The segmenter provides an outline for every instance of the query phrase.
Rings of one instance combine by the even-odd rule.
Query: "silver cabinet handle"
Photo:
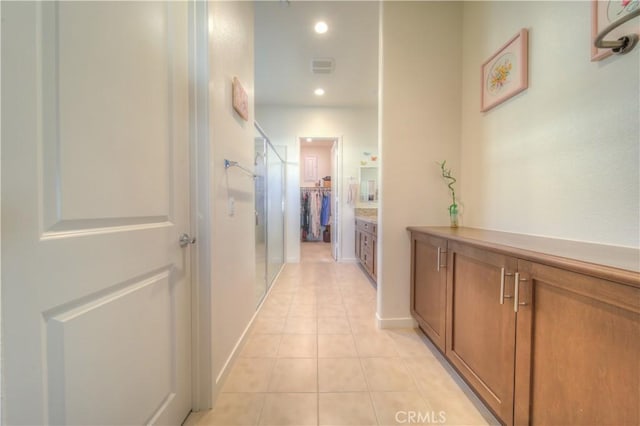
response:
[[[190,244],[195,244],[196,240],[196,239],[194,236],[193,238],[188,235],[188,234],[185,233],[180,236],[179,241],[180,247],[185,247]]]
[[[509,299],[514,297],[511,295],[505,295],[505,276],[511,276],[514,274],[512,273],[506,273],[504,268],[505,267],[501,268],[501,276],[500,297],[500,304],[504,304],[504,299]]]
[[[514,306],[514,310],[517,314],[518,311],[518,307],[519,291],[519,273],[515,272],[515,283]]]
[[[519,298],[519,285],[521,281],[527,281],[526,279],[522,279],[520,278],[520,274],[516,272],[515,275],[515,283],[514,304],[514,312],[518,312],[520,306],[526,305],[528,303],[524,302],[520,303]]]
[[[441,255],[446,252],[441,249],[441,247],[438,247],[437,250],[437,271],[439,272],[441,269],[442,268],[446,267],[446,265],[442,265],[441,262]]]

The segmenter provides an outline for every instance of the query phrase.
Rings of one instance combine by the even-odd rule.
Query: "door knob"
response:
[[[194,236],[193,238],[188,235],[188,234],[185,233],[181,235],[179,239],[180,247],[185,247],[190,244],[195,244],[196,240],[196,239]]]

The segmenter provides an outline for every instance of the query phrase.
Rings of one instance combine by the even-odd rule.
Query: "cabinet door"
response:
[[[420,327],[435,345],[444,353],[445,349],[446,286],[446,271],[445,266],[447,241],[443,239],[415,233],[412,235],[411,272],[411,314],[418,322]]]
[[[357,220],[356,222],[355,241],[355,255],[356,259],[360,259],[361,257],[361,240],[360,242],[361,236],[361,232],[360,230],[359,232]]]
[[[497,253],[455,242],[449,241],[447,284],[447,313],[446,356],[465,378],[498,417],[508,425],[513,424],[514,367],[515,345],[515,315],[512,298],[501,304],[501,283],[505,281],[504,296],[512,297],[513,279],[501,280],[501,272],[514,273],[517,266],[516,259]]]
[[[377,238],[376,236],[372,236],[372,257],[371,261],[372,267],[372,276],[375,282],[376,279],[377,281]]]
[[[517,424],[548,425],[552,424],[591,425],[636,425],[640,424],[640,306],[640,289],[564,270],[526,261],[519,261],[518,270],[523,280],[519,285],[519,308],[517,323],[516,389],[515,420]]]

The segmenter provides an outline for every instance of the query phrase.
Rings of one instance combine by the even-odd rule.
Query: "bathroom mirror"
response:
[[[373,207],[377,206],[378,200],[378,166],[362,166],[360,169],[359,183],[360,181],[359,205],[366,207]]]

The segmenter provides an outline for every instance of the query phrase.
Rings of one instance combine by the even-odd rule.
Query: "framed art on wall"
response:
[[[524,90],[528,87],[528,29],[523,29],[510,39],[481,66],[481,111],[485,112]]]
[[[248,96],[242,85],[237,77],[234,77],[232,84],[232,103],[234,110],[238,113],[240,117],[246,121],[248,121],[249,116],[248,103]]]
[[[612,55],[611,49],[602,49],[594,47],[594,41],[598,34],[608,26],[628,14],[640,8],[640,0],[608,0],[604,1],[592,0],[591,9],[592,19],[590,44],[591,48],[591,61],[599,61]],[[640,35],[640,25],[639,20],[635,19],[621,25],[609,33],[606,40],[616,40],[620,37],[632,33]]]

